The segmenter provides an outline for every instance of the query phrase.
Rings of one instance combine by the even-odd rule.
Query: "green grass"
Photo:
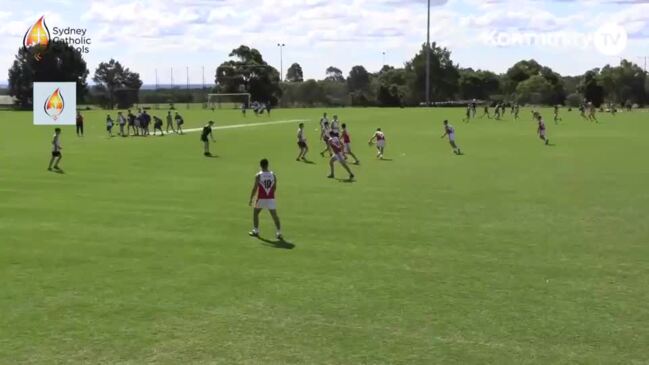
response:
[[[87,137],[77,139],[72,126],[63,129],[64,175],[46,172],[52,128],[31,126],[31,113],[0,111],[0,363],[251,364],[644,364],[649,363],[649,222],[649,153],[647,113],[639,112],[601,117],[599,126],[579,120],[577,112],[564,113],[564,123],[554,127],[549,109],[544,111],[554,147],[545,147],[537,138],[527,109],[521,121],[461,123],[461,109],[334,109],[350,126],[356,152],[362,160],[356,184],[328,180],[326,161],[315,154],[321,147],[315,130],[321,110],[274,110],[271,120],[306,119],[314,166],[295,162],[295,123],[216,131],[215,158],[203,158],[198,135],[108,139],[103,132],[103,111],[86,113]],[[259,158],[267,157],[278,176],[278,206],[286,238],[296,246],[293,250],[277,249],[247,236],[252,216],[247,200]],[[212,118],[220,125],[256,122],[254,115],[244,120],[237,111],[182,111],[191,129]],[[377,161],[365,141],[379,125],[388,135],[387,161]],[[455,156],[441,136],[443,118],[451,118],[466,156]],[[270,239],[274,233],[269,215],[262,214],[262,235]]]

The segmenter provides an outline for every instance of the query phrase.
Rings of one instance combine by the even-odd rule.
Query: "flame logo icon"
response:
[[[47,99],[44,105],[44,109],[45,113],[49,116],[55,121],[57,120],[59,116],[63,113],[64,107],[64,100],[59,88],[57,88]]]
[[[50,33],[48,28],[45,22],[44,16],[41,16],[27,31],[24,36],[23,43],[24,47],[29,48],[33,48],[36,52],[34,56],[39,62],[42,58],[41,54],[48,48],[50,41]]]

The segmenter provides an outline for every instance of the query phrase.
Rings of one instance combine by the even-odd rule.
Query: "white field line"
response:
[[[232,129],[252,127],[261,126],[273,125],[293,123],[303,122],[307,122],[310,120],[300,119],[296,119],[294,120],[287,120],[273,121],[252,123],[240,124],[220,126],[216,126],[212,127],[213,130],[217,130]],[[183,129],[183,133],[189,133],[202,131],[203,127],[199,128]]]

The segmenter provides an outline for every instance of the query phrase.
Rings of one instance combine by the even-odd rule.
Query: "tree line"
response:
[[[243,45],[231,51],[229,58],[216,68],[213,86],[205,92],[220,93],[250,93],[253,100],[288,107],[329,106],[416,106],[425,103],[426,65],[426,45],[400,67],[384,66],[377,72],[370,72],[362,65],[353,66],[347,75],[335,66],[328,67],[320,80],[304,80],[302,66],[295,62],[287,69],[285,81],[280,80],[280,71],[267,63],[257,49]],[[599,106],[605,103],[624,105],[645,105],[649,100],[649,79],[645,70],[633,62],[624,59],[617,65],[609,65],[591,70],[577,76],[564,76],[533,60],[522,60],[511,66],[505,73],[499,74],[489,71],[462,67],[452,60],[451,51],[432,42],[429,49],[431,55],[430,70],[431,100],[435,102],[460,102],[476,99],[487,103],[514,102],[522,104],[553,105],[559,104],[576,106],[586,99]],[[39,62],[24,48],[19,49],[9,73],[9,94],[13,96],[18,108],[31,108],[33,81],[72,81],[77,83],[78,103],[94,104],[107,108],[127,108],[142,101],[140,75],[114,59],[99,64],[92,77],[94,85],[89,87],[87,81],[90,72],[80,53],[63,42],[54,41]],[[146,93],[145,102],[204,102],[205,93],[182,90],[167,90],[157,93]]]

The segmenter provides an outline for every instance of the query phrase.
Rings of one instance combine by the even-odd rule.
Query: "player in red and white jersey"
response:
[[[377,158],[383,159],[384,154],[385,142],[385,135],[382,131],[381,128],[377,128],[377,130],[374,134],[369,140],[369,144],[372,145],[374,141],[376,141],[377,153]]]
[[[300,151],[297,158],[296,157],[296,161],[307,161],[306,156],[307,152],[308,154],[308,149],[307,140],[304,133],[304,123],[300,123],[299,128],[297,132],[297,143],[300,150]]]
[[[345,123],[343,123],[342,126],[342,134],[341,136],[344,147],[344,151],[345,155],[350,155],[354,158],[355,162],[356,165],[361,164],[359,160],[352,151],[351,146],[351,139]]]
[[[257,199],[253,211],[253,228],[249,235],[255,237],[259,237],[259,215],[262,209],[268,209],[276,227],[276,235],[277,239],[282,240],[283,238],[281,233],[280,222],[276,209],[275,197],[275,193],[277,185],[277,178],[275,174],[269,170],[269,161],[263,158],[260,162],[261,171],[256,174],[253,188],[250,197],[249,204],[251,207],[256,194]]]
[[[354,180],[354,175],[347,163],[343,154],[344,147],[338,136],[332,131],[328,140],[328,144],[332,152],[332,156],[329,163],[330,167],[330,174],[327,178],[334,178],[334,164],[337,160],[349,174],[349,180]]]
[[[536,117],[538,122],[537,134],[539,135],[540,139],[544,141],[546,146],[550,144],[549,140],[546,135],[547,131],[546,130],[546,126],[543,119],[541,115],[537,113]]]
[[[455,141],[455,130],[453,126],[448,123],[448,120],[444,120],[443,124],[444,126],[444,134],[440,137],[443,138],[447,136],[448,136],[449,142],[452,148],[453,148],[453,152],[457,155],[461,155],[462,153],[460,149],[457,145]]]
[[[330,156],[332,156],[332,152],[329,145],[329,140],[331,132],[330,126],[328,121],[325,121],[322,126],[321,134],[321,138],[325,144],[325,149],[319,153],[323,157],[324,157],[326,152],[328,152]]]

